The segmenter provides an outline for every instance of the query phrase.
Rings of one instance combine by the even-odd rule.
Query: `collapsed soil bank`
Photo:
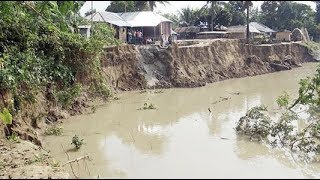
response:
[[[288,70],[294,67],[300,66],[301,63],[307,62],[316,61],[309,53],[307,48],[299,43],[283,43],[268,45],[246,45],[241,43],[235,39],[216,39],[214,40],[200,40],[178,41],[171,46],[165,49],[160,48],[154,45],[140,46],[126,45],[106,48],[104,56],[101,60],[105,77],[110,85],[116,89],[125,90],[130,90],[150,88],[190,87],[198,87],[206,84],[231,78],[235,78],[258,75],[283,70]]]

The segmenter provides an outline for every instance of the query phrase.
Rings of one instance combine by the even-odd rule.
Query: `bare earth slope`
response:
[[[127,45],[116,47],[110,47],[106,49],[105,54],[102,60],[102,64],[107,81],[116,89],[124,90],[128,90],[150,88],[191,87],[198,87],[213,82],[233,78],[237,78],[247,76],[251,76],[284,70],[288,70],[299,65],[304,62],[315,61],[306,48],[298,43],[285,43],[269,45],[245,45],[234,39],[216,39],[214,40],[201,40],[179,41],[166,49],[162,49],[157,46],[150,45],[146,46],[139,46]]]

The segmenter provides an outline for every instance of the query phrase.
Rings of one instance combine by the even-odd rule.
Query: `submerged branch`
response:
[[[78,158],[71,160],[68,161],[61,166],[64,166],[68,164],[73,162],[77,162],[83,159],[85,159],[89,158],[89,155],[84,155],[86,156],[82,156]]]

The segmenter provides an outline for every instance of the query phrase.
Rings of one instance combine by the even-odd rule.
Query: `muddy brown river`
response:
[[[279,148],[270,148],[263,144],[251,142],[236,135],[234,128],[240,117],[244,116],[247,110],[257,105],[264,104],[271,110],[277,108],[276,98],[286,90],[292,98],[297,94],[299,80],[315,73],[318,63],[305,63],[302,67],[291,70],[251,77],[232,79],[214,83],[198,88],[180,88],[166,89],[156,93],[153,89],[143,93],[135,91],[118,94],[119,100],[115,100],[97,108],[95,113],[72,117],[63,123],[64,132],[62,136],[48,136],[45,140],[45,148],[51,151],[52,155],[62,164],[69,161],[64,150],[68,151],[69,158],[74,159],[89,153],[90,160],[75,162],[73,166],[73,172],[81,178],[231,178],[320,178],[320,163],[307,164],[297,161],[284,150]],[[76,152],[72,151],[71,139],[75,134],[84,139],[84,145]],[[143,107],[144,103],[152,103],[156,106],[157,110],[136,110]],[[66,164],[65,168],[72,174],[70,166]],[[211,114],[207,109],[211,108]]]

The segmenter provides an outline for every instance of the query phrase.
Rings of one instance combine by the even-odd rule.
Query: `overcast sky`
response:
[[[185,8],[189,6],[191,8],[200,8],[207,3],[205,2],[207,1],[169,1],[170,4],[165,5],[157,4],[157,7],[155,8],[155,12],[170,13],[176,13],[182,9],[183,8]],[[81,15],[84,16],[85,12],[89,11],[91,8],[91,2],[93,2],[93,9],[95,9],[98,11],[105,11],[106,7],[110,4],[110,1],[86,1],[80,11]],[[311,8],[315,10],[316,6],[312,1],[294,1],[298,3],[303,3],[308,5],[312,7]],[[255,7],[260,7],[263,2],[264,1],[253,1],[254,8]]]

